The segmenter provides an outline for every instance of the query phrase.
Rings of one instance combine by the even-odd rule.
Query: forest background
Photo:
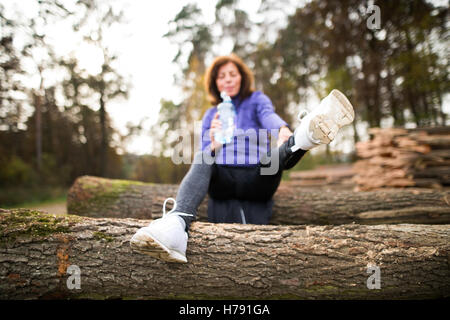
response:
[[[164,72],[155,70],[148,72],[148,83],[142,83],[126,70],[120,48],[127,46],[125,30],[133,20],[131,2],[98,0],[0,1],[0,208],[65,198],[67,190],[77,177],[86,175],[160,183],[179,183],[189,168],[189,164],[177,164],[172,161],[174,147],[187,132],[194,139],[194,124],[210,106],[203,85],[205,70],[215,56],[234,52],[242,58],[254,72],[256,89],[261,90],[270,97],[278,114],[295,129],[296,115],[301,108],[311,109],[334,87],[346,94],[355,107],[356,119],[336,140],[307,154],[293,170],[311,169],[318,165],[356,161],[355,143],[368,138],[367,129],[373,127],[396,127],[405,128],[448,125],[450,111],[449,94],[449,13],[447,1],[404,0],[394,1],[318,1],[262,0],[248,1],[230,0],[208,1],[168,1],[174,13],[167,21],[153,27],[161,39],[174,49],[167,54],[151,37],[140,37],[140,46],[150,49],[133,61],[138,67],[147,59],[168,67]],[[159,97],[158,103],[144,98],[132,99],[136,87],[143,88],[149,96]],[[69,41],[55,40],[52,30],[60,30]],[[171,77],[170,89],[163,88],[163,75]],[[135,115],[134,121],[119,122],[126,114]],[[131,30],[138,35],[151,30]],[[154,10],[147,20],[159,12],[155,5]]]

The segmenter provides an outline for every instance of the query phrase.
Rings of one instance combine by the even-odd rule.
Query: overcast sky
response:
[[[178,48],[162,36],[169,30],[169,23],[188,1],[184,0],[156,1],[136,0],[120,0],[116,3],[125,7],[125,18],[129,21],[120,30],[120,35],[112,41],[111,45],[118,54],[120,63],[119,67],[122,72],[130,76],[132,86],[128,101],[118,101],[109,105],[108,111],[116,126],[119,130],[123,130],[127,122],[139,123],[143,118],[150,118],[145,123],[145,130],[149,129],[157,120],[161,99],[171,99],[179,103],[182,99],[180,91],[173,84],[174,74],[178,71],[178,67],[171,62],[176,53]],[[138,154],[145,154],[151,152],[151,138],[145,135],[133,139],[127,147],[127,151]],[[213,15],[215,1],[198,1],[204,11]]]
[[[215,5],[216,1],[206,0],[189,1],[183,0],[155,1],[137,0],[117,1],[127,3],[125,13],[130,22],[124,26],[125,37],[121,43],[116,42],[117,50],[120,54],[121,66],[125,72],[131,75],[133,87],[128,101],[110,106],[108,110],[120,130],[128,120],[137,123],[145,117],[151,117],[146,124],[147,128],[156,122],[161,98],[173,100],[178,103],[182,98],[179,91],[173,86],[173,76],[178,70],[177,66],[171,63],[176,53],[178,48],[162,36],[169,30],[168,22],[173,19],[186,3],[197,2],[204,13],[206,23],[213,22]],[[139,154],[151,152],[151,139],[145,135],[135,139],[128,147],[128,151]],[[246,10],[253,11],[259,8],[260,0],[243,1],[247,4]],[[219,54],[230,54],[231,47],[224,47]]]

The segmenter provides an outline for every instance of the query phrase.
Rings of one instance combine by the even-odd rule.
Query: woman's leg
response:
[[[183,179],[179,187],[176,198],[176,212],[180,212],[189,214],[193,216],[179,216],[185,221],[186,227],[186,231],[188,230],[191,222],[194,221],[197,214],[197,210],[207,193],[210,182],[213,165],[204,160],[204,152],[197,152],[194,157],[194,161],[191,166],[188,172]]]
[[[307,150],[298,149],[298,150],[294,152],[290,150],[295,144],[294,139],[294,135],[292,135],[289,139],[278,148],[279,160],[281,170],[288,170],[295,166],[305,154]]]
[[[290,169],[296,165],[305,154],[307,151],[300,149],[294,152],[290,151],[295,142],[292,135],[288,140],[279,147],[271,150],[266,157],[264,157],[258,166],[250,169],[246,174],[236,174],[236,191],[241,199],[253,201],[266,201],[270,200],[276,191],[281,181],[283,171]],[[270,168],[272,170],[264,170]]]
[[[133,250],[142,253],[147,254],[156,258],[171,262],[176,262],[187,263],[186,252],[188,237],[187,232],[191,221],[195,219],[197,208],[204,198],[208,189],[213,164],[213,160],[207,153],[199,152],[194,155],[194,161],[190,169],[181,184],[176,197],[176,208],[171,210],[168,214],[164,214],[162,218],[153,220],[148,226],[139,229],[130,240],[130,244]]]

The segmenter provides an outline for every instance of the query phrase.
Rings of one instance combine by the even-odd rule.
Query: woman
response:
[[[213,106],[203,115],[202,138],[202,149],[194,155],[194,161],[179,187],[174,207],[169,213],[165,214],[165,204],[170,198],[163,203],[163,217],[152,222],[149,226],[139,229],[130,241],[131,247],[135,250],[169,262],[188,262],[185,255],[190,224],[195,219],[198,206],[209,192],[208,217],[210,222],[235,223],[268,224],[272,211],[272,197],[279,185],[283,171],[292,168],[307,151],[319,145],[330,143],[334,138],[341,127],[352,122],[354,118],[353,106],[341,92],[334,90],[309,114],[302,113],[303,117],[298,128],[292,133],[287,123],[276,114],[269,98],[261,92],[253,90],[253,75],[247,66],[235,54],[216,58],[206,72],[205,86]],[[222,128],[216,105],[221,102],[222,91],[231,97],[236,110],[236,128],[233,142],[223,145],[214,138],[216,132]],[[268,134],[272,134],[277,140],[277,147],[269,150],[267,138]]]

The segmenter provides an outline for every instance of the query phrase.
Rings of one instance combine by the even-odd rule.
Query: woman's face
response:
[[[219,68],[216,83],[219,92],[225,91],[230,97],[234,97],[239,93],[241,84],[241,74],[236,66],[233,62],[229,62]]]

